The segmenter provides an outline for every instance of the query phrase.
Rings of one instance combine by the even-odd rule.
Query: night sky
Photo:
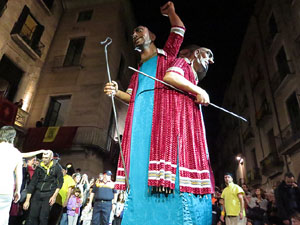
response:
[[[211,102],[221,106],[225,89],[230,82],[231,78],[238,55],[240,51],[242,41],[251,15],[253,11],[255,0],[174,0],[175,10],[186,26],[186,31],[183,46],[190,44],[195,44],[209,48],[214,52],[215,64],[211,65],[206,77],[199,85],[206,90],[210,96]],[[156,34],[156,46],[162,48],[168,36],[170,27],[169,20],[167,17],[163,17],[160,13],[159,7],[168,1],[164,0],[159,1],[147,0],[131,0],[137,24],[147,26],[150,30]],[[219,113],[224,113],[210,106],[203,109],[207,133],[208,144],[210,149],[211,158],[214,158],[214,150],[215,142],[214,138],[219,129],[220,124],[218,120]]]

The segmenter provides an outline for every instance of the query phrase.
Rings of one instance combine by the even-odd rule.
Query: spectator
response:
[[[57,164],[60,160],[60,155],[58,153],[54,153],[53,158],[53,162],[54,160]]]
[[[225,173],[224,177],[225,183],[227,187],[223,190],[221,197],[224,201],[224,209],[221,213],[221,221],[224,222],[224,217],[226,213],[226,219],[225,217],[226,223],[225,221],[226,225],[244,225],[246,224],[246,220],[244,206],[244,197],[243,199],[244,192],[242,188],[236,184],[233,183],[233,177],[231,173]]]
[[[99,180],[102,181],[103,181],[104,176],[103,173],[99,173]]]
[[[74,167],[72,163],[68,163],[66,164],[67,170],[67,174],[71,176],[75,173],[75,171]]]
[[[292,216],[291,222],[292,220],[292,225],[300,225],[300,213],[294,213]]]
[[[80,213],[80,208],[82,204],[81,195],[81,191],[79,188],[75,188],[74,190],[74,194],[69,198],[67,206],[68,221],[68,225],[76,225],[77,223],[78,218]]]
[[[93,211],[92,207],[89,206],[90,199],[88,197],[85,205],[82,211],[81,215],[80,220],[82,223],[82,225],[89,225],[91,224]]]
[[[30,205],[31,205],[28,219],[26,224],[29,225],[33,224],[48,225],[48,218],[51,206],[55,203],[58,193],[63,183],[63,176],[61,166],[52,160],[53,156],[53,151],[49,150],[45,153],[43,153],[42,161],[40,165],[36,169],[28,188],[26,200],[23,206],[24,210],[28,210]]]
[[[18,108],[22,108],[24,101],[23,103],[23,99],[18,100],[20,101],[14,103]]]
[[[73,180],[74,178],[75,184],[76,189],[77,187],[80,188],[82,194],[83,192],[83,187],[80,182],[81,180],[81,174],[79,173],[74,173],[72,176]]]
[[[284,175],[284,179],[280,184],[275,191],[276,204],[277,204],[278,211],[278,215],[281,219],[284,224],[286,225],[290,225],[291,223],[291,218],[294,213],[300,212],[300,190],[298,186],[295,181],[294,175],[290,172],[288,172]]]
[[[67,225],[68,221],[67,215],[67,211],[66,207],[70,196],[71,196],[72,191],[75,186],[75,182],[71,176],[67,175],[67,169],[64,165],[62,168],[63,178],[63,185],[59,192],[54,205],[52,206],[49,218],[49,225],[56,225],[59,220],[61,225]]]
[[[88,180],[88,176],[87,174],[83,174],[80,181],[80,186],[81,186],[83,191],[82,196],[82,201],[83,205],[85,205],[87,197],[89,197],[89,194],[90,184]]]
[[[249,205],[248,211],[247,218],[250,219],[252,224],[255,225],[263,225],[266,223],[266,219],[265,215],[267,210],[268,201],[265,198],[264,192],[261,188],[257,188],[256,190],[255,188],[255,192],[251,198],[248,207]]]
[[[104,176],[103,181],[98,181],[94,187],[90,197],[89,207],[91,207],[91,203],[95,197],[95,200],[92,219],[92,224],[95,225],[108,225],[109,223],[109,219],[111,211],[115,209],[113,208],[112,207],[112,202],[113,198],[115,201],[113,202],[116,202],[117,193],[114,189],[114,182],[111,181],[111,177],[112,173],[109,170],[104,173]]]
[[[215,187],[215,192],[213,197],[212,198],[212,225],[216,225],[219,224],[220,220],[221,213],[222,209],[221,211],[221,206],[219,202],[221,195],[220,191],[218,187]]]
[[[269,224],[274,225],[272,224],[277,224],[281,225],[282,224],[280,219],[277,214],[278,214],[277,211],[278,211],[277,208],[275,201],[275,197],[273,192],[275,191],[271,190],[271,193],[266,194],[267,200],[268,200],[267,211],[267,219]]]
[[[9,212],[11,205],[12,198],[16,204],[20,198],[20,193],[22,181],[22,165],[23,165],[21,153],[12,145],[16,136],[16,130],[11,126],[5,126],[0,129],[0,152],[2,157],[0,159],[0,171],[2,171],[1,176],[1,180],[5,182],[0,185],[0,216],[2,224],[8,224],[9,220]]]
[[[36,122],[36,128],[39,128],[44,126],[44,118],[41,118],[40,120]]]
[[[125,201],[124,197],[124,193],[122,190],[118,195],[117,201],[116,203],[112,203],[116,205],[114,212],[114,216],[113,225],[121,225],[121,223],[123,215],[124,205]]]

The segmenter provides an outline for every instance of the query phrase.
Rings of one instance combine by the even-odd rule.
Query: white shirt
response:
[[[20,189],[22,181],[22,156],[18,149],[14,148],[13,144],[2,142],[0,144],[0,168],[1,180],[4,181],[0,186],[0,194],[13,195],[14,190],[15,178],[15,173],[14,173],[16,169],[17,168],[18,178],[18,189],[20,192]],[[17,167],[17,165],[19,165],[18,168]]]

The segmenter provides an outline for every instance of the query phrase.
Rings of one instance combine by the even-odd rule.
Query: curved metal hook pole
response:
[[[125,178],[126,185],[128,190],[129,190],[129,185],[128,174],[126,169],[124,157],[123,152],[121,145],[120,135],[119,131],[117,115],[116,110],[114,99],[114,94],[112,94],[111,97],[113,109],[114,116],[116,128],[118,140],[119,145],[120,149],[120,154],[122,162],[124,168]],[[102,46],[103,45],[105,44],[105,53],[106,63],[107,69],[108,79],[110,83],[112,82],[110,72],[108,60],[107,50],[108,44],[109,46],[112,42],[112,39],[109,37],[107,37],[105,41],[100,42]]]

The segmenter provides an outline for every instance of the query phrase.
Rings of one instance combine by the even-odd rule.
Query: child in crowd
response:
[[[90,225],[92,220],[93,208],[89,207],[88,204],[90,200],[91,199],[87,198],[86,203],[84,207],[81,215],[80,220],[82,223],[82,225]]]
[[[79,188],[75,188],[74,190],[74,194],[70,197],[67,205],[68,223],[68,225],[76,225],[77,223],[78,217],[80,213],[80,208],[82,204],[81,195],[81,191]]]
[[[124,205],[125,201],[124,197],[124,193],[125,192],[121,191],[118,196],[117,201],[117,202],[113,204],[117,204],[115,206],[114,216],[113,225],[121,225],[121,221],[122,221]]]

